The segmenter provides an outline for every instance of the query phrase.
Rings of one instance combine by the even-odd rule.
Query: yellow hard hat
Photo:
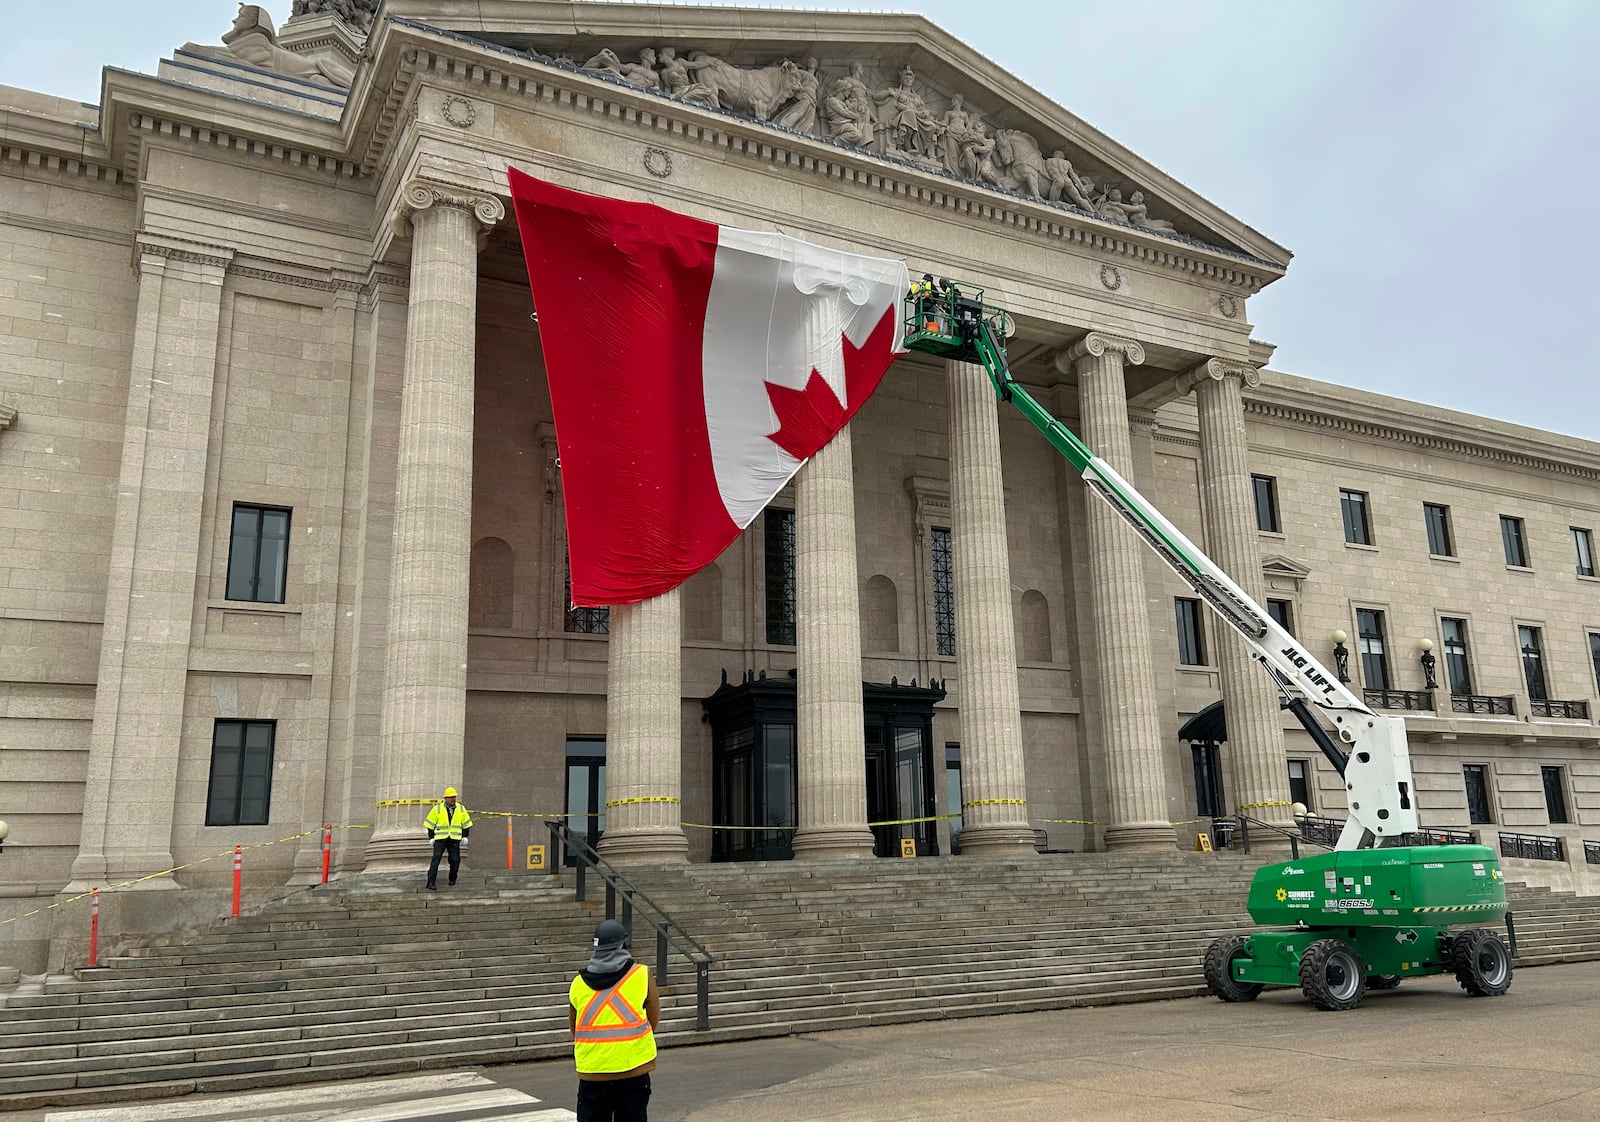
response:
[[[457,796],[457,790],[453,787],[447,787],[444,791],[444,797],[453,797]]]

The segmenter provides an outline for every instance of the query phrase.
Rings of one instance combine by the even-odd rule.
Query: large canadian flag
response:
[[[634,602],[672,590],[715,559],[815,453],[843,428],[877,387],[895,355],[904,351],[900,306],[910,278],[903,262],[831,250],[781,235],[715,225],[648,204],[619,201],[566,190],[510,169],[510,187],[524,247],[550,389],[565,501],[573,603],[583,607]]]

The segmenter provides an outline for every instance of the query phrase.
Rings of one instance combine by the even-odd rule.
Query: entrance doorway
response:
[[[582,838],[592,847],[597,847],[604,831],[605,781],[605,744],[604,740],[572,738],[566,742],[566,826],[574,834]],[[576,865],[576,854],[567,851],[563,856],[566,866]]]
[[[767,678],[748,673],[737,685],[726,682],[703,703],[713,728],[713,826],[712,860],[786,860],[792,856],[793,829],[797,822],[795,677]],[[914,841],[918,855],[936,855],[939,851],[935,821],[902,822],[934,816],[936,775],[932,763],[932,721],[934,705],[946,696],[943,688],[908,686],[863,682],[863,760],[868,822],[873,823],[874,853],[883,857],[900,857],[902,839]]]

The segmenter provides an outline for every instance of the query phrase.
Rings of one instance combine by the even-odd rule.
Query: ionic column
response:
[[[872,858],[875,840],[867,824],[864,730],[851,428],[847,426],[811,459],[796,476],[796,492],[797,831],[793,840],[794,858],[801,860]],[[838,324],[822,315],[826,305],[819,300],[806,326],[812,353],[824,355],[816,367],[842,397],[844,383]]]
[[[121,457],[79,847],[67,892],[149,876],[173,868],[171,847],[198,574],[207,569],[198,557],[206,495],[206,471],[225,276],[233,250],[141,234],[136,244],[138,288]],[[169,875],[136,882],[132,889],[178,888]]]
[[[614,864],[660,864],[687,860],[688,844],[681,825],[682,715],[681,690],[681,613],[679,588],[641,602],[612,606],[609,615],[607,698],[605,827],[598,851]]]
[[[494,197],[459,194],[446,187],[416,181],[402,189],[400,202],[413,237],[397,472],[389,614],[377,801],[437,798],[446,785],[462,785],[470,545],[478,234],[504,216],[504,206]],[[419,867],[429,854],[420,823],[425,807],[379,806],[365,866],[367,872]],[[475,793],[463,789],[463,803],[471,807]]]
[[[1099,712],[1107,762],[1109,821],[1104,837],[1108,849],[1170,849],[1176,844],[1167,811],[1163,753],[1156,698],[1142,553],[1146,547],[1132,530],[1106,503],[1091,497],[1087,506],[1089,568],[1093,602]],[[1130,481],[1134,475],[1123,363],[1141,364],[1145,355],[1139,343],[1092,332],[1061,357],[1077,374],[1084,440],[1099,457]]]
[[[1198,398],[1204,528],[1208,555],[1258,603],[1264,604],[1265,585],[1256,526],[1241,387],[1261,384],[1257,369],[1211,358],[1189,374]],[[1236,632],[1219,621],[1213,630],[1222,636],[1217,645],[1225,704],[1233,804],[1243,814],[1292,829],[1277,691]]]
[[[960,844],[963,855],[1034,854],[1034,840],[1026,809],[1026,785],[996,396],[983,366],[953,361],[947,363],[957,672],[962,751],[963,819]]]

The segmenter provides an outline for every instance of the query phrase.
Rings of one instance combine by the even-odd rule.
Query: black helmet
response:
[[[605,919],[598,924],[594,932],[593,949],[601,951],[609,951],[628,946],[630,941],[629,933],[622,923],[614,919]]]

